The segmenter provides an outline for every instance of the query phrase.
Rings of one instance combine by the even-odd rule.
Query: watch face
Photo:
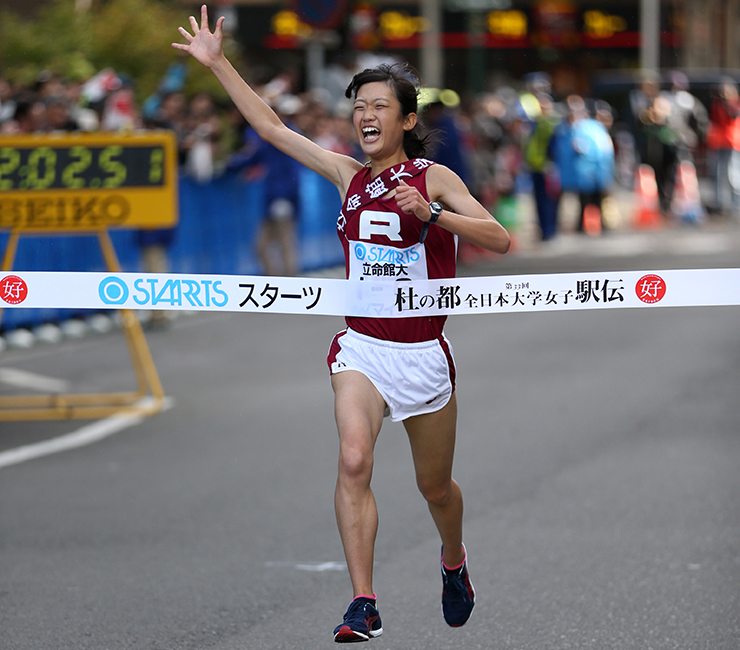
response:
[[[430,208],[432,212],[437,214],[438,215],[440,214],[443,209],[443,207],[440,202],[434,201],[430,203]]]

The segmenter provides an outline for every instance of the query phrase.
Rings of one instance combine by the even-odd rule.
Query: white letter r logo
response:
[[[370,240],[373,235],[387,236],[390,241],[401,241],[402,239],[400,232],[400,216],[394,212],[383,212],[379,211],[365,210],[360,215],[360,222],[359,237],[363,240]]]

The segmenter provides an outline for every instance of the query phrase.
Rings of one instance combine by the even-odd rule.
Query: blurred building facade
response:
[[[659,33],[659,68],[740,68],[740,40],[735,37],[740,27],[740,0],[227,0],[208,2],[211,15],[226,15],[226,27],[240,43],[252,64],[265,65],[267,76],[276,68],[296,68],[314,82],[325,66],[337,63],[347,65],[347,53],[391,56],[413,63],[428,81],[428,58],[435,59],[440,68],[439,77],[429,80],[434,85],[446,86],[460,92],[485,90],[505,77],[516,79],[536,70],[548,70],[561,93],[586,92],[587,77],[597,70],[626,70],[640,68],[641,16],[647,4],[656,8],[658,24],[651,34]],[[51,0],[0,0],[0,8],[30,16]],[[188,0],[172,0],[196,14],[200,3]],[[104,0],[72,0],[81,11]]]
[[[459,91],[483,91],[503,77],[520,78],[531,71],[546,69],[562,92],[585,92],[588,75],[596,70],[633,69],[640,67],[641,9],[644,3],[653,2],[658,10],[659,64],[661,68],[740,68],[740,41],[734,37],[740,24],[740,0],[565,0],[326,0],[322,3],[308,0],[230,0],[228,10],[233,19],[234,34],[254,60],[269,50],[273,60],[303,64],[308,56],[312,64],[335,61],[340,52],[390,55],[413,63],[424,73],[424,48],[437,15],[442,72],[441,84]]]

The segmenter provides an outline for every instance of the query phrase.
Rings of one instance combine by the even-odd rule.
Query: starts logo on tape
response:
[[[26,282],[18,276],[14,275],[8,275],[0,280],[0,297],[6,304],[16,305],[21,303],[28,297],[28,288]]]
[[[181,278],[138,278],[133,281],[131,291],[125,279],[115,276],[110,276],[99,282],[98,291],[99,298],[106,306],[123,306],[131,296],[135,304],[142,307],[146,306],[195,307],[193,308],[214,307],[221,308],[227,305],[229,297],[223,289],[221,280]]]

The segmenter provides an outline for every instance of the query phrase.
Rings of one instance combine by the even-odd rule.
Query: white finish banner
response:
[[[562,311],[567,310],[740,305],[740,269],[681,270],[606,272],[589,272],[453,278],[440,280],[404,280],[353,281],[327,278],[220,275],[52,272],[0,272],[0,308],[41,308],[212,311],[382,317],[387,318],[440,315]]]

